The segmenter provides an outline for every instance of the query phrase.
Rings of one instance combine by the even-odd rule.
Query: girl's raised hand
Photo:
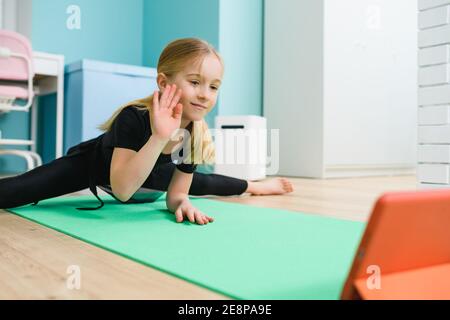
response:
[[[157,91],[154,92],[153,101],[153,106],[150,111],[150,121],[152,134],[164,140],[170,140],[172,135],[180,126],[183,107],[179,102],[182,93],[181,89],[177,90],[176,84],[171,85],[167,85],[162,95]]]

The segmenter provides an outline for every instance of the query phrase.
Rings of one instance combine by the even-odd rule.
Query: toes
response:
[[[283,187],[286,192],[290,192],[289,193],[293,191],[293,187],[292,183],[291,183],[286,179],[284,179],[283,183]]]

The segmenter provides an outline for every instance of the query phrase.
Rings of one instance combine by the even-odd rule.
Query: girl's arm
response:
[[[128,201],[131,197],[143,184],[150,174],[160,154],[170,139],[173,132],[180,127],[182,112],[182,105],[179,101],[182,93],[181,90],[177,90],[176,85],[167,85],[163,93],[160,98],[158,90],[155,92],[152,101],[152,106],[149,111],[149,115],[152,134],[147,142],[138,152],[123,148],[115,148],[113,154],[110,171],[110,176],[111,188],[115,196],[120,200],[124,202]]]
[[[163,150],[168,141],[152,135],[144,146],[137,152],[133,150],[122,148],[114,148],[111,164],[110,177],[111,188],[115,196],[120,200],[124,202],[128,201],[131,197],[144,183],[150,174],[160,154]]]
[[[191,205],[188,195],[194,174],[185,173],[175,168],[175,170],[168,188],[166,199],[166,203],[168,210],[175,214],[177,222],[182,222],[185,215],[191,223],[196,223],[203,225],[214,221],[214,219],[205,215],[201,211]]]

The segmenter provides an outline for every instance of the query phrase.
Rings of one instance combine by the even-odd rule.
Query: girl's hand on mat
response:
[[[152,134],[164,140],[170,140],[171,137],[175,130],[179,129],[181,124],[181,119],[183,107],[181,103],[179,103],[181,96],[183,90],[177,88],[175,84],[171,85],[167,85],[162,95],[157,91],[154,92],[153,101],[153,106],[150,111],[150,121]]]
[[[196,223],[200,225],[209,224],[207,223],[212,222],[215,220],[212,218],[207,216],[199,210],[193,206],[192,205],[189,201],[183,201],[178,207],[175,212],[176,220],[179,223],[183,222],[184,217],[187,217],[190,222],[192,223]]]

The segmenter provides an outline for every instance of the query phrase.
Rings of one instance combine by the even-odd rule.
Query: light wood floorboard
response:
[[[40,225],[21,218],[6,211],[0,209],[0,299],[226,299],[226,297],[149,267],[140,264]],[[288,178],[294,183],[295,192],[281,196],[251,196],[247,194],[234,197],[207,197],[225,201],[264,207],[277,208],[350,220],[367,221],[375,201],[385,191],[416,190],[416,179],[412,176],[401,176],[397,177],[380,177],[324,180]],[[82,278],[80,290],[68,290],[66,284],[68,275],[66,272],[69,265],[80,265]],[[71,195],[89,194],[88,190]]]

